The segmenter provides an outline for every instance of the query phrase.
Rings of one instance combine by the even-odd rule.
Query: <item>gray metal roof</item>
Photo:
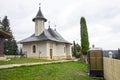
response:
[[[33,22],[34,21],[37,19],[43,19],[46,23],[47,20],[43,15],[41,11],[41,8],[39,6],[39,10],[35,18],[33,18]]]
[[[18,42],[22,43],[29,42],[39,41],[43,41],[48,40],[52,41],[65,43],[69,43],[69,42],[64,39],[58,32],[50,28],[49,28],[45,30],[38,36],[34,36],[36,35],[34,34],[27,38]],[[70,44],[71,44],[72,43],[70,43]]]

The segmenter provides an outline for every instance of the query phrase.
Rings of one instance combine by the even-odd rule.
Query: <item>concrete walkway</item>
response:
[[[69,62],[74,60],[61,60],[59,61],[47,62],[42,62],[30,63],[17,64],[12,64],[4,65],[0,65],[0,69],[6,68],[10,68],[23,66],[28,66],[41,64],[47,64],[56,63]]]

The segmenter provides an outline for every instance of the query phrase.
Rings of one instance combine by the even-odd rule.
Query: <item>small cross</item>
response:
[[[48,21],[49,29],[50,27],[50,21]]]
[[[39,9],[41,7],[41,3],[39,3]]]

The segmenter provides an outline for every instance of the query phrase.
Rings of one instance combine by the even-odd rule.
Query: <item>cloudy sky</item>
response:
[[[3,18],[3,17],[7,15],[10,21],[11,28],[16,40],[18,41],[27,37],[34,33],[34,22],[32,22],[32,20],[36,15],[38,11],[39,7],[39,3],[41,3],[41,8],[42,12],[49,22],[50,21],[51,28],[55,29],[55,25],[57,25],[56,28],[59,33],[67,40],[71,42],[74,40],[79,43],[80,43],[80,20],[81,16],[84,16],[87,22],[88,31],[89,35],[90,47],[93,43],[96,47],[100,47],[104,49],[116,49],[120,48],[120,0],[0,0],[0,16],[2,20]],[[46,22],[46,26],[44,27],[48,28],[48,22]]]

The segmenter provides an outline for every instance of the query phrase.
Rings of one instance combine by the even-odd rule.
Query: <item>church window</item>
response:
[[[33,45],[33,53],[36,53],[36,47],[37,46]]]

